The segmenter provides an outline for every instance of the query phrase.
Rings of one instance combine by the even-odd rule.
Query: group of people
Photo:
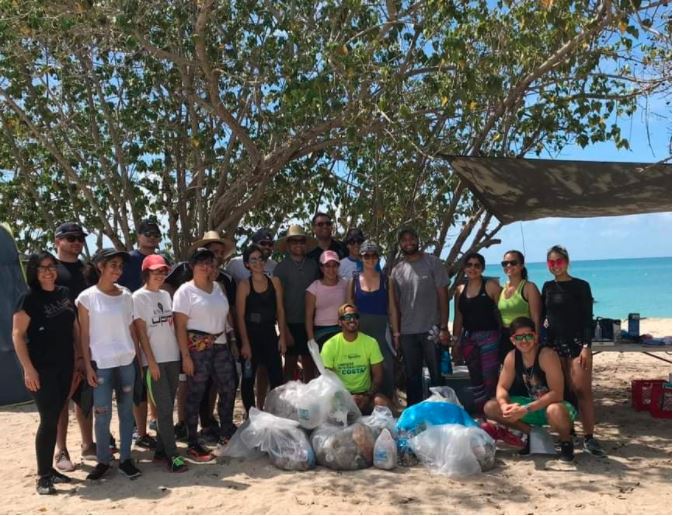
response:
[[[56,483],[71,481],[64,473],[75,469],[66,445],[70,398],[74,400],[82,438],[81,458],[97,462],[86,478],[97,481],[108,473],[113,453],[119,452],[119,472],[131,479],[142,474],[131,456],[132,446],[154,450],[154,459],[175,473],[187,470],[187,463],[213,463],[236,431],[233,414],[238,385],[245,410],[263,408],[266,392],[290,380],[310,381],[317,373],[309,348],[318,349],[324,364],[338,375],[364,414],[379,404],[399,409],[395,369],[402,359],[407,407],[424,400],[423,367],[428,367],[431,385],[441,385],[439,357],[441,347],[452,345],[455,357],[462,354],[468,366],[477,413],[502,425],[486,423],[484,428],[497,438],[516,439],[506,426],[522,432],[521,447],[525,450],[530,424],[548,423],[560,433],[563,456],[572,458],[571,424],[577,412],[565,399],[576,400],[582,419],[586,448],[596,454],[602,451],[593,436],[593,401],[591,395],[591,293],[587,283],[568,276],[568,253],[559,246],[551,249],[547,261],[555,280],[545,284],[541,293],[527,278],[523,255],[517,251],[506,252],[502,265],[509,279],[504,287],[483,277],[484,257],[473,252],[463,258],[465,280],[456,288],[453,338],[449,331],[449,279],[445,265],[435,256],[420,250],[418,233],[408,227],[397,234],[401,258],[386,274],[380,265],[381,249],[358,229],[349,230],[344,243],[334,239],[332,218],[319,212],[312,219],[313,236],[293,224],[278,241],[268,228],[255,232],[241,256],[232,258],[236,247],[232,239],[211,230],[191,246],[188,261],[171,265],[157,251],[162,236],[157,222],[144,219],[137,229],[138,247],[130,252],[109,248],[98,250],[88,265],[80,259],[86,235],[77,223],[64,223],[55,230],[56,256],[46,251],[29,256],[26,269],[29,291],[14,316],[13,339],[27,387],[33,395],[41,418],[36,437],[38,471],[37,490],[40,494],[54,494]],[[119,449],[110,432],[113,392],[119,417]],[[177,439],[188,443],[184,456],[178,452]],[[148,432],[148,414],[157,434],[155,439]],[[271,257],[275,250],[282,259],[277,263]]]

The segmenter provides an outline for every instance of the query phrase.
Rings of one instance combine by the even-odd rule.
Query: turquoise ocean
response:
[[[594,300],[594,316],[622,319],[626,319],[629,313],[639,313],[641,317],[672,318],[672,257],[657,258],[620,259],[571,261],[570,272],[571,276],[586,280],[590,283]],[[541,290],[544,282],[553,279],[545,263],[526,263],[529,277]],[[506,282],[506,278],[499,264],[487,264],[485,275],[491,277],[498,277],[502,286]]]

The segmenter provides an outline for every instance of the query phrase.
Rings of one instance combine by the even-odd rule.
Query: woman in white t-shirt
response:
[[[233,409],[235,398],[237,379],[234,356],[227,342],[226,331],[231,332],[232,346],[236,346],[228,301],[219,284],[211,279],[215,265],[213,252],[205,248],[196,248],[190,259],[190,265],[193,271],[193,279],[180,286],[173,296],[173,307],[176,335],[182,352],[183,370],[187,376],[188,392],[185,404],[185,416],[188,434],[188,450],[185,458],[194,463],[212,463],[215,459],[213,454],[199,443],[197,437],[197,426],[200,406],[209,378],[212,378],[218,393],[218,413],[220,421],[220,440],[218,444],[218,451],[222,450],[236,430],[233,420]],[[250,347],[242,346],[241,355],[246,358],[250,357]]]
[[[306,318],[305,322],[308,340],[315,340],[320,348],[331,337],[341,332],[338,319],[338,308],[346,301],[347,293],[347,282],[339,277],[339,269],[340,261],[338,255],[335,251],[327,250],[322,253],[319,260],[322,278],[314,281],[306,290]]]
[[[169,293],[160,289],[169,271],[169,266],[161,255],[153,254],[145,257],[140,270],[144,286],[133,293],[134,310],[134,323],[140,346],[147,361],[147,370],[146,379],[148,396],[157,408],[157,445],[153,460],[166,462],[170,472],[176,473],[186,471],[187,467],[182,457],[178,454],[173,423],[173,413],[180,372],[180,351],[174,329],[172,303]]]
[[[131,445],[134,419],[133,414],[133,394],[136,370],[133,362],[136,357],[136,349],[133,337],[133,303],[131,291],[115,283],[122,274],[124,264],[129,258],[128,253],[110,248],[99,250],[93,257],[93,261],[100,275],[97,284],[81,292],[75,302],[78,309],[78,317],[81,329],[81,343],[87,371],[87,381],[93,388],[97,466],[86,476],[90,480],[98,480],[106,474],[110,467],[111,453],[108,445],[112,408],[112,395],[114,387],[120,427],[120,455],[119,472],[132,479],[141,475],[131,458]]]

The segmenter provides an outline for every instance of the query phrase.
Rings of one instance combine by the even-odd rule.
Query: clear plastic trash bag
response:
[[[396,424],[397,420],[393,417],[391,410],[387,407],[383,406],[375,406],[371,414],[371,415],[359,417],[358,421],[370,428],[373,433],[375,438],[379,438],[379,435],[384,428],[388,429],[393,437],[396,435]]]
[[[434,387],[430,387],[429,390],[431,394],[425,401],[432,401],[430,402],[440,401],[449,402],[457,405],[463,408],[463,406],[455,392],[451,387],[445,386],[436,386]]]
[[[240,426],[231,438],[220,456],[225,457],[247,459],[256,459],[264,456],[264,453],[257,448],[248,446],[241,437],[242,433],[246,432],[250,424],[250,420],[248,419]]]
[[[254,448],[267,453],[272,464],[281,469],[296,471],[304,471],[315,467],[315,455],[305,432],[301,429],[296,421],[281,418],[259,410],[253,407],[250,411],[248,426],[239,436],[247,448]]]
[[[491,437],[478,427],[470,427],[454,424],[447,424],[430,427],[409,440],[410,447],[421,463],[433,472],[455,478],[464,477],[477,474],[493,467],[495,460],[495,443]]]
[[[374,449],[374,455],[373,462],[374,466],[380,469],[389,470],[394,469],[397,464],[397,445],[389,429],[387,428],[383,428],[375,442]]]
[[[325,424],[315,429],[311,435],[311,443],[315,452],[317,463],[335,470],[354,470],[367,468],[373,465],[373,454],[375,439],[370,429],[361,423],[356,423],[345,428],[337,425]]]

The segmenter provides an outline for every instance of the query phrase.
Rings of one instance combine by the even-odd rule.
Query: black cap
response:
[[[275,240],[272,233],[270,229],[266,228],[262,228],[257,230],[252,237],[252,241],[255,243],[258,243],[262,241],[269,241],[273,242]]]
[[[55,238],[60,238],[64,237],[68,235],[74,235],[87,236],[87,235],[79,224],[72,222],[68,222],[60,225],[56,228],[55,233]]]
[[[192,263],[203,260],[208,259],[215,259],[215,254],[211,250],[204,247],[200,247],[195,249],[190,257],[189,262]]]
[[[417,239],[419,238],[417,232],[414,228],[410,227],[403,227],[398,233],[398,243],[404,235],[409,234],[413,236]]]
[[[117,256],[121,256],[125,263],[129,260],[130,256],[128,252],[124,251],[120,251],[114,248],[103,248],[96,252],[92,258],[93,263],[105,262]]]
[[[137,233],[144,233],[153,230],[161,234],[160,228],[156,221],[149,219],[143,219],[139,225]]]
[[[361,229],[357,228],[353,228],[348,231],[346,235],[345,242],[347,243],[355,241],[361,243],[365,241],[364,235]]]

